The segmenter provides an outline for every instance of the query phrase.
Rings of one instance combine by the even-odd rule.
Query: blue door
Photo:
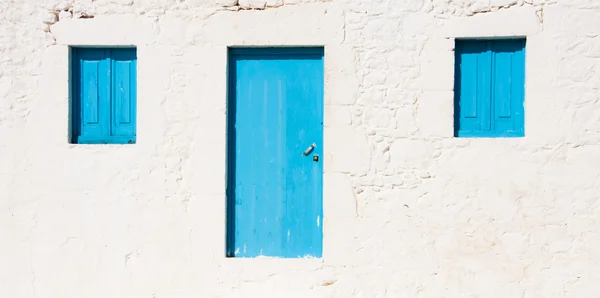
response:
[[[228,139],[228,220],[227,255],[231,257],[250,257],[265,256],[290,258],[307,257],[322,257],[322,220],[323,84],[323,48],[255,48],[250,49],[230,49],[229,62]]]

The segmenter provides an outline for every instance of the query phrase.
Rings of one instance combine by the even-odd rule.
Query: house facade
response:
[[[600,2],[593,0],[420,0],[398,1],[333,0],[165,0],[27,1],[1,0],[0,5],[0,289],[0,297],[126,298],[245,297],[597,297],[600,260]]]

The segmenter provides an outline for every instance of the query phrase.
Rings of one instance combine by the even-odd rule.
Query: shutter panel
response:
[[[490,114],[491,93],[492,57],[488,41],[457,41],[456,48],[455,91],[455,103],[458,122],[457,135],[468,135],[474,132],[491,129],[491,112]]]
[[[130,142],[135,142],[136,128],[136,49],[126,49],[111,49],[112,65],[112,87],[113,85],[112,96],[111,126],[112,136],[127,137],[131,137]]]
[[[505,134],[519,135],[523,135],[524,131],[524,109],[523,105],[524,97],[524,40],[518,39],[510,40],[493,41],[492,46],[494,55],[493,96],[494,131]]]
[[[105,50],[101,49],[77,49],[75,63],[77,64],[75,68],[76,72],[74,78],[76,78],[76,101],[75,105],[78,109],[76,112],[79,119],[74,125],[79,127],[79,136],[84,139],[93,138],[101,138],[109,135],[110,83],[109,71],[110,63]]]

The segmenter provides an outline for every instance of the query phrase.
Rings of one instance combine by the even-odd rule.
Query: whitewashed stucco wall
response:
[[[262,297],[515,297],[596,297],[600,291],[600,59],[600,2],[593,0],[532,0],[288,1],[222,0],[210,1],[160,0],[34,1],[0,0],[0,297],[97,298]],[[225,259],[225,184],[226,48],[235,45],[324,45],[326,74],[325,114],[324,255],[322,259]],[[453,137],[453,50],[455,37],[492,37],[496,36],[527,36],[526,69],[525,138],[510,139],[458,139]],[[138,144],[126,146],[86,146],[68,144],[68,45],[136,45],[138,49]]]

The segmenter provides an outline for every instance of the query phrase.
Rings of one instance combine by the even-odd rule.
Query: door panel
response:
[[[279,257],[320,257],[322,250],[322,202],[323,76],[323,49],[306,48],[302,49],[232,49],[230,53],[229,85],[228,144],[228,255],[238,257],[272,256]],[[314,143],[316,147],[306,155],[302,153]]]

